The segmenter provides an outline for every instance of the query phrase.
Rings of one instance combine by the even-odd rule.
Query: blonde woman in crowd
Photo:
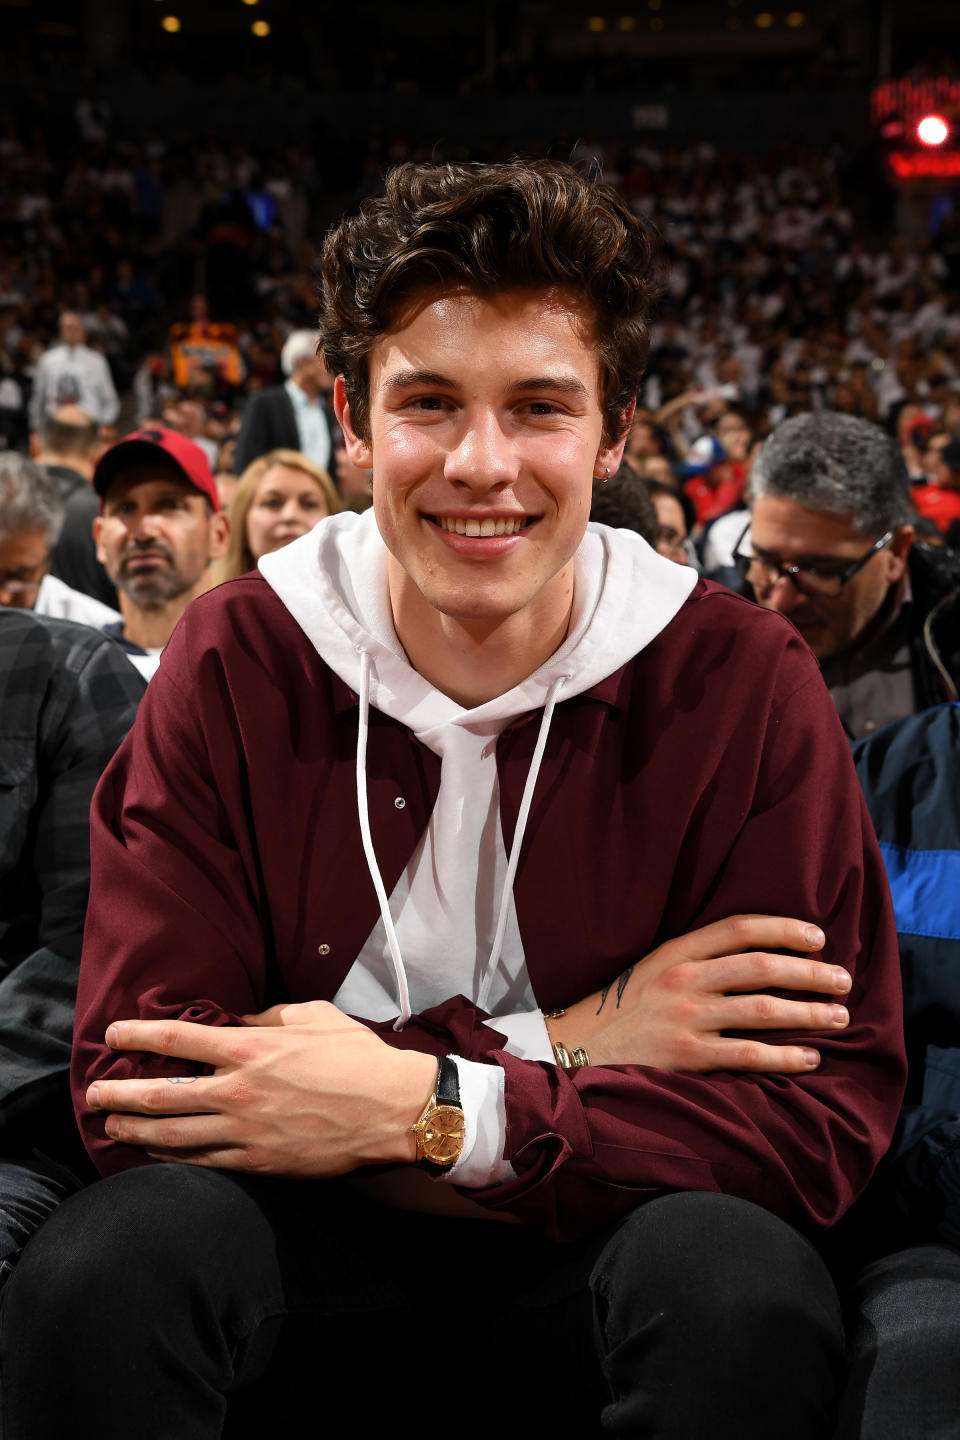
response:
[[[244,470],[229,506],[231,529],[229,548],[214,573],[216,583],[242,575],[254,568],[261,556],[281,548],[308,531],[321,519],[340,512],[342,506],[335,487],[328,473],[296,450],[276,449],[256,459]]]

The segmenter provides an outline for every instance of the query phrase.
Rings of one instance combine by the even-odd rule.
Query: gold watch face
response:
[[[451,1106],[440,1105],[435,1107],[421,1123],[418,1129],[422,1157],[438,1165],[452,1165],[460,1158],[464,1141],[464,1118],[461,1109]]]

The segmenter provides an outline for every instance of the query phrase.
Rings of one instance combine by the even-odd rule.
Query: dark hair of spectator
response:
[[[628,467],[623,466],[607,480],[594,480],[589,520],[616,528],[633,530],[655,548],[659,536],[660,524],[645,482]]]
[[[696,508],[691,498],[682,490],[669,485],[663,481],[647,478],[644,482],[648,492],[651,497],[657,494],[664,494],[670,496],[677,501],[681,508],[685,519],[687,534],[691,534],[697,522]]]
[[[795,415],[777,426],[758,453],[751,470],[749,487],[751,502],[764,494],[788,499],[806,509],[850,516],[854,533],[878,537],[886,531],[913,521],[909,474],[897,444],[874,423],[855,416],[825,411]]]
[[[98,439],[98,430],[92,420],[85,424],[64,422],[50,416],[43,424],[41,436],[44,449],[56,455],[84,458],[90,455]]]
[[[660,287],[653,234],[613,189],[563,163],[549,160],[513,161],[503,164],[400,165],[387,175],[383,197],[367,201],[327,235],[320,264],[322,283],[320,322],[321,345],[332,373],[344,375],[353,426],[361,437],[369,440],[367,358],[374,345],[396,323],[415,296],[458,287],[486,299],[512,289],[566,288],[585,300],[592,311],[600,366],[600,386],[606,439],[620,439],[626,428],[626,413],[639,388],[649,345],[648,310]]]

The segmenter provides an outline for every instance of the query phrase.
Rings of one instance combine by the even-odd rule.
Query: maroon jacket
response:
[[[824,1062],[805,1077],[674,1074],[643,1066],[586,1067],[574,1073],[510,1056],[473,1002],[460,996],[412,1020],[401,1035],[377,1026],[390,1042],[502,1065],[506,1075],[507,1153],[518,1178],[471,1196],[567,1240],[666,1190],[718,1190],[754,1200],[796,1223],[829,1225],[858,1194],[890,1140],[904,1084],[897,945],[884,873],[839,721],[807,648],[787,623],[718,587],[700,583],[675,618],[648,648],[598,686],[557,706],[513,887],[518,919],[536,1002],[546,1008],[571,1003],[601,986],[664,940],[737,912],[779,913],[820,923],[829,937],[824,958],[847,965],[854,975],[849,1028],[815,1039]],[[149,1161],[141,1152],[106,1140],[102,1116],[86,1110],[83,1091],[96,1078],[184,1072],[184,1064],[159,1057],[116,1055],[102,1041],[112,1019],[174,1017],[226,1025],[275,1001],[333,997],[379,916],[362,849],[354,788],[358,698],[332,674],[263,579],[245,576],[191,604],[140,707],[136,725],[100,784],[93,807],[91,899],[78,997],[74,1071],[78,1116],[91,1154],[104,1173]],[[367,755],[370,823],[387,892],[391,893],[426,826],[440,779],[440,761],[401,725],[373,710]],[[531,714],[510,725],[497,742],[502,824],[509,848],[540,717]]]

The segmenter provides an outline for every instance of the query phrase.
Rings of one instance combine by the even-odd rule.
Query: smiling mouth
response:
[[[429,518],[443,530],[467,537],[484,538],[515,535],[520,533],[535,522],[536,517],[530,516],[469,519],[463,517],[431,516]]]

